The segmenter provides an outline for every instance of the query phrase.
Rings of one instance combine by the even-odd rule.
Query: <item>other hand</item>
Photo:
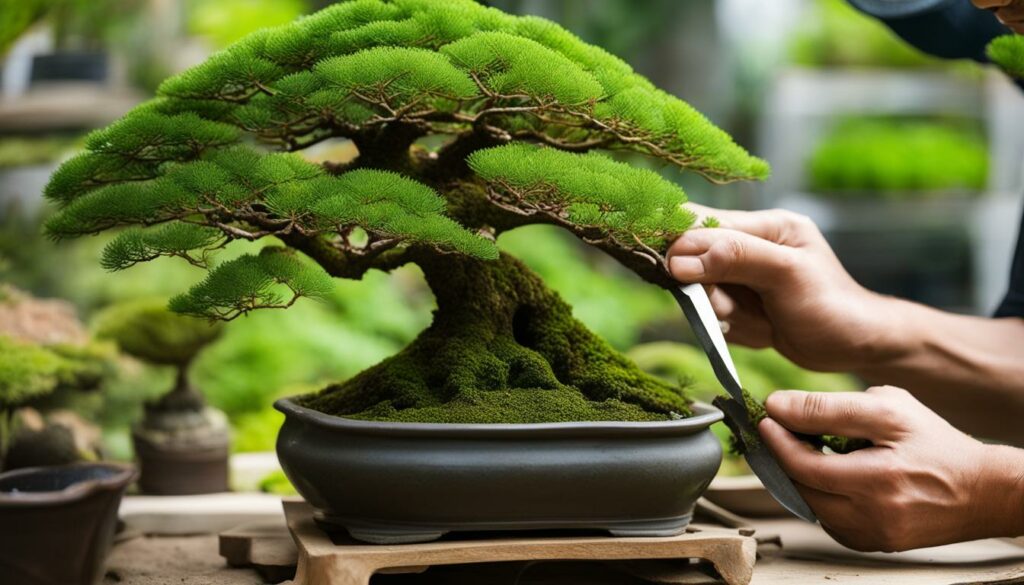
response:
[[[972,0],[973,4],[979,8],[992,10],[1000,21],[1006,26],[1018,34],[1024,34],[1024,0]]]
[[[797,364],[815,370],[848,371],[889,358],[901,350],[900,340],[890,338],[894,329],[890,316],[898,311],[891,299],[871,292],[861,286],[847,273],[816,226],[806,217],[783,210],[745,212],[716,210],[697,205],[689,206],[700,215],[712,215],[719,219],[721,227],[692,229],[684,233],[668,250],[669,268],[675,278],[686,283],[698,282],[710,285],[710,298],[719,318],[729,323],[727,340],[753,347],[773,347]]]
[[[814,393],[784,390],[770,395],[766,404],[768,416],[758,427],[767,444],[819,518],[823,527],[840,543],[861,551],[896,551],[995,536],[1024,534],[1024,450],[984,444],[957,430],[901,388],[875,387],[864,393]],[[814,434],[833,434],[870,439],[875,446],[845,455],[822,454],[797,439],[786,430]]]

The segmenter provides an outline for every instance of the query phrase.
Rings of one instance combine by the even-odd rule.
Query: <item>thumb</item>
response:
[[[723,283],[745,285],[755,290],[763,290],[785,287],[791,282],[796,270],[797,251],[790,247],[779,245],[741,231],[721,228],[709,229],[694,229],[686,232],[668,249],[669,268],[674,278],[682,282],[712,284]]]

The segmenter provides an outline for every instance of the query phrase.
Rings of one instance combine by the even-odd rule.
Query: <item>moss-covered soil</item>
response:
[[[430,327],[400,353],[340,384],[334,385],[300,400],[303,405],[329,414],[359,419],[416,422],[473,423],[529,423],[575,421],[653,421],[692,414],[682,389],[648,375],[573,318],[570,307],[519,261],[504,254],[498,261],[484,261],[457,255],[425,255],[415,260],[422,268],[439,304]]]

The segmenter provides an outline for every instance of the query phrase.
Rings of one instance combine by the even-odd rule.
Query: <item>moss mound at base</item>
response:
[[[598,421],[650,421],[665,420],[670,417],[665,414],[647,412],[638,406],[613,399],[600,402],[589,400],[581,393],[572,389],[532,389],[528,388],[482,392],[475,404],[453,401],[443,405],[397,409],[389,402],[382,403],[368,410],[346,416],[356,419],[401,422],[474,423],[508,423],[515,424]]]
[[[667,420],[691,415],[690,405],[681,388],[648,375],[573,318],[570,307],[520,262],[504,254],[497,262],[447,256],[436,265],[419,261],[439,304],[432,325],[400,353],[346,381],[299,400],[302,405],[334,416],[385,421],[462,423],[517,423]]]

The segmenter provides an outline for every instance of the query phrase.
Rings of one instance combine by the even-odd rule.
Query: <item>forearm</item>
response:
[[[885,308],[890,326],[883,338],[882,358],[862,364],[856,372],[872,383],[896,385],[908,389],[923,402],[963,430],[978,436],[1024,445],[1024,319],[1014,318],[995,319],[951,314],[903,300],[889,299]]]

